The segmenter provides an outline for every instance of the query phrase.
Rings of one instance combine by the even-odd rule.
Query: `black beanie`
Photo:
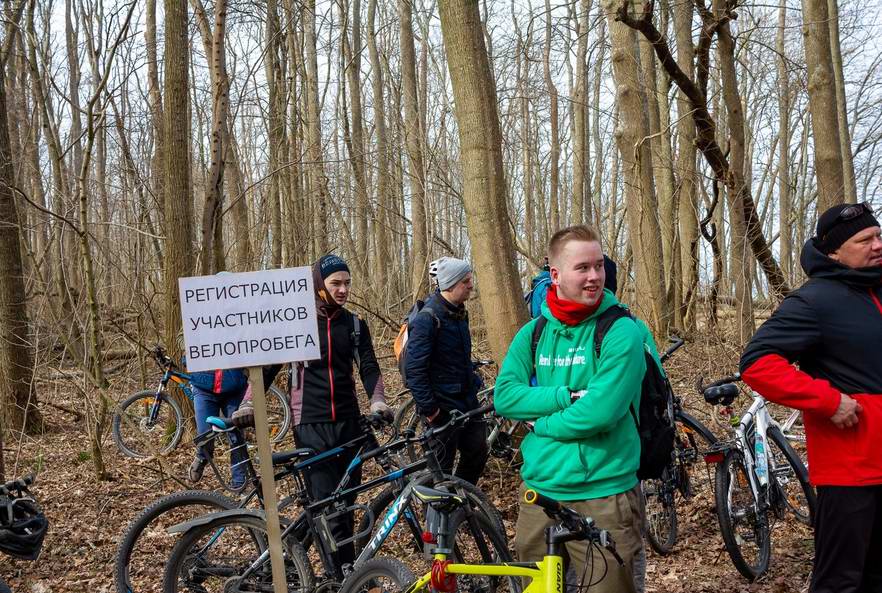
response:
[[[826,255],[836,251],[841,245],[858,232],[871,227],[880,226],[871,209],[863,204],[839,204],[828,209],[819,217],[816,230],[815,246]],[[860,214],[847,220],[840,218],[840,213],[848,207],[862,209]]]
[[[344,260],[338,256],[333,254],[329,254],[322,257],[318,262],[320,275],[323,280],[333,273],[341,271],[350,272],[349,268]]]

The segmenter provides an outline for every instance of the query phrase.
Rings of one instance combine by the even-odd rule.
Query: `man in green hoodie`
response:
[[[604,262],[598,234],[590,227],[579,225],[560,230],[551,238],[548,248],[552,281],[542,312],[547,321],[532,358],[533,319],[516,334],[505,359],[495,387],[495,408],[502,416],[533,423],[533,428],[520,445],[523,457],[521,494],[527,487],[561,502],[594,519],[598,527],[609,530],[626,565],[622,567],[607,553],[593,552],[586,542],[567,543],[567,551],[579,577],[594,592],[634,592],[633,559],[642,545],[640,525],[642,520],[637,474],[640,456],[640,442],[630,407],[638,408],[645,369],[643,331],[629,318],[620,318],[609,328],[603,340],[600,359],[595,356],[593,343],[597,317],[618,302],[612,292],[604,290]],[[514,542],[521,561],[539,561],[545,552],[544,529],[553,522],[538,508],[524,503],[522,494]]]

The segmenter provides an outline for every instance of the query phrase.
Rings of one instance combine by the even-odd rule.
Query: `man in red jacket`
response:
[[[809,280],[787,297],[767,322],[757,331],[740,359],[743,381],[771,401],[804,411],[810,478],[819,493],[815,524],[815,554],[811,587],[811,593],[882,593],[882,241],[879,224],[868,204],[839,204],[825,211],[818,220],[817,234],[806,243],[801,254],[801,264]]]

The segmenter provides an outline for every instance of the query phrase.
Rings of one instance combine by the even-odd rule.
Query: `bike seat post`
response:
[[[427,530],[436,538],[436,546],[432,550],[432,554],[439,554],[450,555],[453,551],[451,543],[450,524],[449,517],[450,513],[448,511],[436,509],[434,505],[429,505],[428,515],[435,515],[437,527],[433,527],[433,522],[430,517],[427,517]]]

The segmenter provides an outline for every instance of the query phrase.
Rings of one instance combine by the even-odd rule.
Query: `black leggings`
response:
[[[362,434],[358,418],[353,418],[331,423],[318,423],[300,424],[295,427],[294,436],[297,446],[311,448],[320,453],[341,445],[356,438]],[[356,452],[354,447],[341,455],[315,464],[305,475],[310,496],[315,500],[325,498],[335,490]],[[335,541],[339,541],[352,537],[354,528],[353,514],[349,513],[327,521]],[[346,563],[352,563],[355,559],[354,544],[350,542],[339,547],[336,557],[338,567]],[[359,466],[351,475],[347,488],[357,486],[361,481],[361,467]],[[355,500],[348,500],[346,504],[352,504]]]

